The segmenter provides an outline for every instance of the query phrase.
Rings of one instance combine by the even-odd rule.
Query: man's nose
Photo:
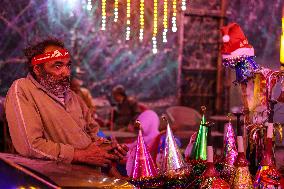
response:
[[[64,66],[63,70],[62,71],[62,76],[67,77],[65,76],[70,76],[71,72],[70,68],[68,66]]]

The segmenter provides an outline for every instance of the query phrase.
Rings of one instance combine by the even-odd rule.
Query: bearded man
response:
[[[47,39],[32,46],[25,49],[25,55],[28,59],[29,73],[26,78],[22,78],[14,81],[6,96],[5,110],[12,142],[17,152],[22,155],[27,157],[53,160],[68,163],[85,163],[100,166],[106,166],[119,159],[122,159],[126,154],[128,150],[126,146],[115,143],[105,144],[109,142],[102,139],[97,136],[99,126],[93,119],[90,111],[82,99],[74,92],[70,90],[70,73],[72,64],[69,53],[65,48],[63,43],[55,39]]]

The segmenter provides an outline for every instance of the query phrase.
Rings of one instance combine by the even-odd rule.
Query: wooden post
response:
[[[219,49],[217,63],[217,77],[216,94],[216,101],[215,108],[217,113],[220,113],[222,109],[222,98],[223,84],[222,69],[223,71],[222,63],[221,46],[219,42]],[[221,15],[219,25],[219,29],[223,26],[224,26],[225,17],[226,13],[227,5],[227,0],[221,0]],[[219,37],[220,35],[219,39],[221,39],[222,38],[221,33],[220,31],[219,34],[220,32]]]

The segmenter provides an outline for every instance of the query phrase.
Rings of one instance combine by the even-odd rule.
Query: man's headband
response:
[[[65,49],[59,49],[61,50],[57,50],[53,51],[38,55],[32,58],[32,62],[31,60],[32,65],[36,65],[47,62],[47,61],[51,61],[59,59],[69,58],[70,57],[69,52]]]

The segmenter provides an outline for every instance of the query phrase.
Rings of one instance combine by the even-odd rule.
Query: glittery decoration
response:
[[[221,171],[220,172],[220,177],[226,181],[229,185],[232,185],[234,181],[235,171],[235,167],[231,165],[225,164],[223,164],[223,167]]]
[[[277,170],[276,167],[270,166],[260,166],[255,177],[254,187],[256,188],[258,187],[262,189],[275,189],[280,188],[280,178],[281,178],[280,174]]]
[[[208,128],[204,125],[206,121],[205,118],[205,117],[203,114],[201,122],[197,136],[196,141],[194,145],[191,153],[190,158],[191,159],[200,160],[198,159],[205,160],[207,159],[207,140]]]
[[[201,189],[230,189],[230,188],[229,184],[225,182],[225,181],[218,177],[207,177],[209,178],[204,178],[204,181],[201,183],[200,188]]]
[[[236,73],[236,81],[235,79],[234,83],[246,83],[249,79],[253,77],[255,72],[259,69],[260,69],[260,67],[254,60],[255,56],[249,56],[243,55],[241,56],[235,56],[237,57],[223,59],[223,65],[226,67],[234,68]]]
[[[231,123],[227,123],[225,126],[226,128],[226,132],[224,136],[224,155],[225,163],[229,165],[234,165],[234,163],[236,160],[238,153],[237,154],[236,143],[236,139],[233,127]]]
[[[136,186],[143,187],[157,186],[161,185],[161,180],[158,174],[157,170],[150,154],[144,142],[144,140],[142,136],[142,132],[140,129],[137,141],[136,149],[133,168],[130,181],[132,183]]]
[[[234,181],[232,188],[233,189],[253,189],[252,181],[248,166],[244,166],[246,167],[237,167],[236,169]]]

